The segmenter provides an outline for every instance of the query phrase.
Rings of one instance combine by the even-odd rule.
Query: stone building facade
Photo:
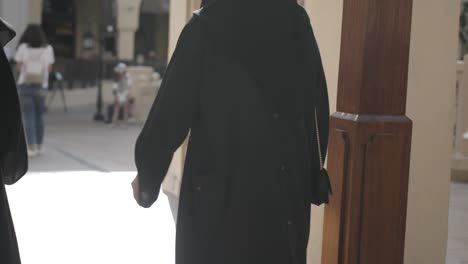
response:
[[[101,1],[89,0],[0,0],[0,15],[12,24],[20,35],[29,23],[35,23],[42,24],[59,57],[65,57],[71,59],[92,58],[97,56],[101,41],[95,41],[95,46],[88,50],[83,44],[85,37],[91,35],[97,40],[102,36],[104,45],[105,55],[124,60],[133,60],[138,57],[158,56],[167,61],[169,17],[169,0],[105,0]],[[10,46],[16,46],[18,38]]]

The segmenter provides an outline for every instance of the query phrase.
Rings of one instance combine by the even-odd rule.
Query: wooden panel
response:
[[[341,113],[336,113],[332,119],[331,124],[330,153],[328,166],[332,183],[335,193],[325,211],[324,238],[322,264],[345,264],[397,264],[403,262],[405,235],[405,227],[408,177],[409,171],[409,154],[411,134],[411,121],[403,116],[373,116],[369,115],[359,116]]]
[[[403,263],[403,254],[404,250],[406,203],[407,205],[408,167],[410,142],[407,136],[410,128],[409,123],[405,122],[400,124],[390,125],[381,123],[376,125],[387,127],[378,129],[380,132],[370,136],[369,141],[363,145],[364,156],[363,161],[362,201],[360,217],[360,249],[357,263]],[[393,223],[386,225],[380,223]]]
[[[345,231],[343,223],[346,222],[344,218],[346,214],[342,211],[346,208],[342,205],[345,203],[347,194],[347,186],[349,159],[350,142],[349,139],[349,131],[337,129],[335,123],[337,119],[331,119],[331,127],[336,129],[331,130],[330,139],[330,148],[336,149],[337,151],[330,154],[344,154],[341,156],[329,156],[329,159],[337,161],[336,166],[329,166],[329,172],[332,177],[331,180],[332,181],[334,194],[331,198],[327,212],[330,214],[324,224],[324,236],[328,237],[324,241],[322,250],[328,254],[323,254],[322,263],[342,263],[342,256],[340,253],[343,246],[343,235]]]

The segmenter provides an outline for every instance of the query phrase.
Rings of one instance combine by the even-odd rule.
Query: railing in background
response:
[[[457,61],[457,70],[456,99],[455,111],[456,121],[454,127],[454,141],[452,161],[452,180],[468,182],[468,56],[465,56],[464,61]]]

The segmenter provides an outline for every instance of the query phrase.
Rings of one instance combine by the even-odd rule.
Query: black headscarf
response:
[[[273,111],[284,112],[302,110],[301,95],[304,88],[304,39],[307,26],[301,13],[301,9],[295,0],[206,0],[201,3],[204,8],[199,14],[207,26],[208,32],[225,53],[237,59],[247,71],[260,88],[266,103]]]

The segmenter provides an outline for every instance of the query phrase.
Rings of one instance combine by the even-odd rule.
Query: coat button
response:
[[[275,113],[272,115],[274,119],[278,119],[279,118],[279,114],[277,113]]]
[[[195,187],[196,191],[201,192],[202,188],[202,186],[200,185],[196,185]]]
[[[291,220],[287,220],[289,221],[287,222],[290,227],[292,225],[292,221]]]
[[[281,171],[285,172],[287,168],[285,164],[282,164],[281,167]]]

